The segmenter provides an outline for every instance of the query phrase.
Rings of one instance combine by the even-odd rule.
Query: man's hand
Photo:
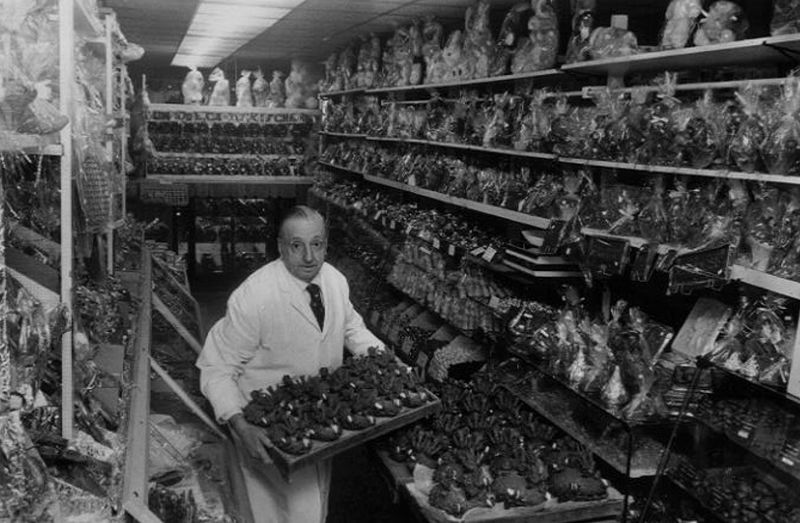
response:
[[[231,417],[228,422],[231,426],[242,442],[249,456],[254,459],[257,459],[266,464],[272,463],[266,448],[272,448],[272,444],[267,436],[266,431],[262,428],[252,424],[247,421],[242,413],[238,413]]]

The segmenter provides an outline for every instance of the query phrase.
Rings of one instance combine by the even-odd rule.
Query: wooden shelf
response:
[[[723,66],[755,64],[771,62],[786,62],[791,60],[774,47],[783,48],[790,53],[795,54],[800,51],[800,34],[793,34],[768,37],[764,37],[719,44],[673,50],[668,50],[562,65],[561,70],[565,73],[575,73],[584,75],[611,76],[620,76],[624,74],[689,69],[718,68]]]
[[[696,169],[692,168],[629,163],[592,159],[566,158],[555,158],[561,163],[575,165],[646,172],[687,176],[693,176],[763,182],[796,185],[800,185],[800,176],[790,176],[761,173],[750,173],[733,171],[721,169]]]
[[[371,95],[371,94],[394,93],[424,90],[430,90],[455,87],[492,84],[525,80],[539,80],[543,82],[551,83],[555,80],[561,79],[566,77],[557,69],[553,68],[527,73],[473,79],[429,84],[425,84],[393,87],[386,87],[367,89],[365,93]]]
[[[312,177],[284,176],[286,177],[264,176],[230,175],[178,175],[156,174],[149,174],[146,179],[167,183],[204,184],[241,184],[245,185],[249,184],[256,185],[310,185],[314,181]]]
[[[296,160],[303,157],[298,154],[252,154],[230,153],[198,153],[176,152],[163,152],[159,151],[154,154],[154,158],[178,158],[199,159],[206,158],[231,159],[243,159],[272,160],[283,159]]]
[[[757,270],[734,264],[731,268],[731,279],[738,281],[785,296],[795,299],[800,299],[800,283],[782,278]]]
[[[345,138],[362,139],[367,138],[367,134],[354,133],[356,134],[350,133],[333,132],[325,131],[320,131],[318,134],[326,136]]]
[[[174,112],[197,113],[209,112],[220,113],[253,114],[266,114],[279,115],[290,114],[319,115],[321,111],[314,109],[299,109],[252,107],[220,106],[198,105],[174,104],[156,103],[158,104],[150,104],[149,109],[150,113],[159,111],[164,112]]]
[[[19,152],[29,154],[38,154],[52,156],[61,156],[63,152],[63,147],[58,143],[58,134],[45,135],[23,134],[6,131],[0,131],[0,152]]]
[[[367,90],[364,88],[352,88],[354,89],[340,90],[336,91],[320,92],[319,95],[320,98],[328,98],[348,95],[361,94]]]
[[[535,159],[554,160],[558,158],[555,154],[525,151],[518,151],[513,149],[499,148],[491,148],[475,145],[457,143],[432,141],[428,140],[405,138],[383,137],[373,137],[369,136],[365,138],[370,141],[383,142],[405,143],[455,149],[475,151],[476,152],[498,154],[502,155]]]

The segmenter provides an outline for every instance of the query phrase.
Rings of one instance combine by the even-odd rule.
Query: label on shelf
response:
[[[448,245],[448,249],[447,251],[449,256],[455,256],[456,252],[456,248],[454,244],[450,244]]]
[[[438,250],[441,248],[441,244],[439,239],[437,238],[433,238],[432,243],[434,248]]]
[[[737,433],[737,437],[744,439],[749,439],[749,438],[751,434],[749,430],[747,429],[740,429]]]
[[[496,255],[497,253],[496,249],[495,249],[491,246],[489,246],[483,253],[482,257],[486,262],[491,263]]]
[[[795,466],[795,462],[792,460],[786,457],[782,457],[781,459],[782,463],[783,463],[791,467],[793,467]]]
[[[483,247],[478,247],[469,252],[471,255],[475,256],[479,256],[484,252],[485,248]]]

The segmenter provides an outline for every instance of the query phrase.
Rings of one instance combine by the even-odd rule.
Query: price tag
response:
[[[429,255],[433,252],[431,250],[423,246],[419,246],[419,251],[427,255]]]
[[[456,249],[454,244],[449,244],[448,247],[448,255],[453,256],[455,256],[456,252]]]
[[[490,298],[488,306],[493,309],[497,309],[500,304],[500,299],[496,296],[492,295]]]
[[[795,462],[792,460],[786,457],[782,457],[781,460],[783,463],[791,467],[793,467],[795,466]]]
[[[498,253],[497,252],[493,247],[489,246],[483,253],[482,258],[487,262],[491,263],[496,255]]]
[[[395,230],[396,228],[396,221],[391,219],[389,227],[391,230]]]
[[[749,430],[745,429],[741,429],[737,432],[737,436],[743,439],[747,439],[751,436]]]
[[[469,252],[471,253],[470,254],[474,256],[479,256],[484,252],[485,248],[483,247],[478,247]]]
[[[438,238],[434,238],[432,242],[435,249],[439,250],[441,246],[440,241]]]

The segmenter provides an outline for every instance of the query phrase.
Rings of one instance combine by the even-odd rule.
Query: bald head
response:
[[[309,282],[318,274],[324,263],[327,244],[327,233],[324,218],[316,211],[306,206],[294,206],[282,219],[279,230],[278,245],[281,258],[288,271],[298,279]]]
[[[282,217],[279,227],[279,239],[285,238],[286,226],[288,222],[295,220],[305,220],[321,224],[325,234],[327,237],[327,230],[324,217],[319,212],[312,208],[304,205],[296,205],[289,209]]]

